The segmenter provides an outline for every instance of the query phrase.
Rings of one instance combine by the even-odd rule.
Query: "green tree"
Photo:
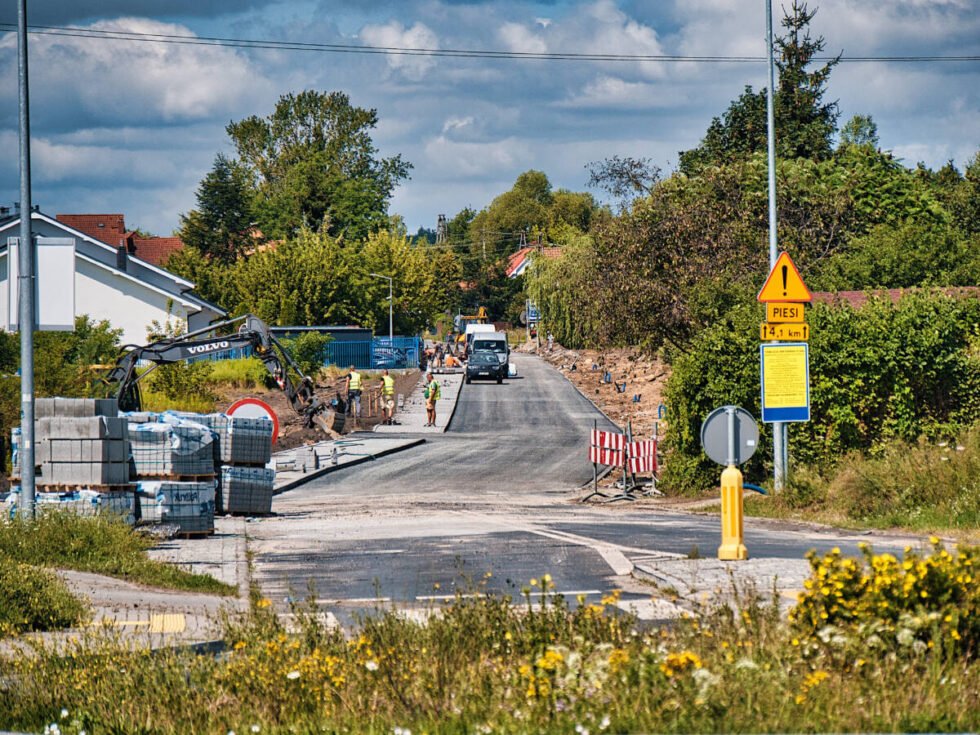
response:
[[[308,90],[298,94],[287,94],[280,98],[273,113],[265,118],[254,116],[229,124],[226,129],[237,149],[239,159],[252,176],[256,192],[254,207],[261,228],[267,236],[280,237],[291,235],[301,227],[357,240],[388,226],[388,203],[395,186],[407,177],[411,166],[398,155],[381,159],[370,135],[378,120],[377,111],[352,106],[347,95],[340,92],[328,93]]]
[[[219,153],[212,169],[201,182],[196,194],[198,208],[181,217],[181,228],[178,234],[186,246],[192,246],[209,259],[225,263],[233,262],[244,255],[248,249],[254,246],[252,234],[252,199],[254,195],[247,169]]]
[[[237,313],[254,313],[269,324],[283,326],[301,325],[350,324],[360,323],[365,313],[363,292],[354,281],[356,250],[343,248],[332,236],[303,229],[295,236],[284,240],[275,247],[257,253],[236,265],[230,297]]]
[[[858,145],[865,145],[877,148],[879,142],[877,126],[870,115],[864,115],[856,114],[840,130],[841,146]]]
[[[235,310],[236,303],[234,277],[237,264],[213,259],[192,245],[185,245],[184,247],[171,253],[164,263],[164,267],[179,276],[195,284],[194,291],[203,298],[230,312]]]
[[[779,157],[823,159],[832,154],[832,141],[839,113],[836,102],[823,103],[830,72],[840,59],[835,59],[812,71],[806,69],[825,46],[824,37],[812,38],[809,33],[809,24],[817,12],[808,10],[806,3],[795,0],[781,22],[787,33],[776,39],[778,78],[774,107],[776,152]],[[766,114],[766,90],[755,91],[748,85],[737,100],[733,101],[722,117],[713,119],[699,147],[680,153],[680,171],[690,174],[706,166],[716,166],[751,153],[766,150],[767,131]]]

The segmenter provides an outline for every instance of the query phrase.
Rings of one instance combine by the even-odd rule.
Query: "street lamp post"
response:
[[[374,273],[370,273],[371,276],[388,280],[389,284],[389,349],[393,349],[393,306],[392,289],[393,279],[390,277]]]

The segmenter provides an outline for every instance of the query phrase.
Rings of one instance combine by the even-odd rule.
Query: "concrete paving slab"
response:
[[[424,434],[440,434],[446,431],[453,417],[463,384],[463,373],[439,374],[435,377],[440,385],[440,398],[436,403],[436,426],[425,426],[427,419],[424,394],[424,380],[419,382],[411,394],[406,397],[402,410],[396,413],[395,419],[398,423],[390,426],[381,424],[374,427],[375,432],[381,434],[403,433]]]
[[[274,494],[277,495],[333,472],[377,459],[424,443],[425,439],[414,437],[378,437],[365,432],[352,434],[339,439],[320,442],[308,446],[276,453],[272,460],[276,467]],[[316,457],[312,467],[301,468],[296,461],[298,450],[305,453],[310,452]]]
[[[220,581],[237,586],[241,604],[246,604],[249,584],[246,554],[246,529],[245,518],[228,516],[215,518],[215,533],[202,539],[186,539],[174,538],[163,541],[147,552],[150,558],[178,565],[198,574],[209,574]]]
[[[666,592],[691,605],[727,604],[743,594],[757,593],[767,598],[775,592],[782,608],[788,608],[797,603],[797,596],[803,588],[803,583],[810,575],[810,564],[806,559],[760,558],[737,561],[723,561],[709,558],[699,559],[639,559],[633,558],[633,577],[654,583],[662,592]]]

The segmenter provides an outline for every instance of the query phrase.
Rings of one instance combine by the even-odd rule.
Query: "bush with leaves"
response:
[[[790,424],[790,451],[793,462],[806,465],[832,464],[853,448],[873,450],[894,438],[912,442],[922,435],[932,438],[955,436],[980,418],[980,301],[975,297],[956,298],[937,292],[911,292],[894,305],[889,299],[872,298],[861,308],[818,304],[809,310],[811,422]],[[765,313],[755,302],[747,301],[695,338],[688,353],[671,353],[672,373],[665,392],[669,429],[666,442],[671,455],[664,468],[664,484],[674,492],[699,491],[717,482],[718,470],[702,453],[699,438],[700,425],[709,412],[722,404],[738,404],[760,417],[760,384],[758,326]],[[761,479],[766,471],[770,432],[765,431],[758,451],[746,468],[747,479]]]
[[[327,347],[333,340],[331,336],[317,332],[305,332],[295,338],[283,341],[283,346],[287,349],[288,353],[304,374],[314,379],[328,361],[328,352]]]

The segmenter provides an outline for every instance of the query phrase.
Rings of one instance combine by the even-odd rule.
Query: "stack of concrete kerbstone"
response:
[[[38,484],[43,486],[58,485],[77,486],[112,486],[125,485],[130,482],[129,462],[130,452],[128,425],[125,419],[119,418],[116,399],[77,398],[40,398],[36,402],[36,451],[35,460],[41,468]]]
[[[222,414],[194,415],[181,413],[179,417],[206,425],[215,435],[217,442],[215,457],[216,464],[220,464],[217,498],[217,508],[220,513],[255,514],[270,514],[276,471],[266,467],[271,458],[273,423],[269,419],[233,417]]]
[[[137,496],[139,500],[141,522],[149,524],[163,524],[175,526],[177,533],[188,533],[201,534],[214,532],[215,493],[214,480],[189,482],[143,480],[139,482]]]

